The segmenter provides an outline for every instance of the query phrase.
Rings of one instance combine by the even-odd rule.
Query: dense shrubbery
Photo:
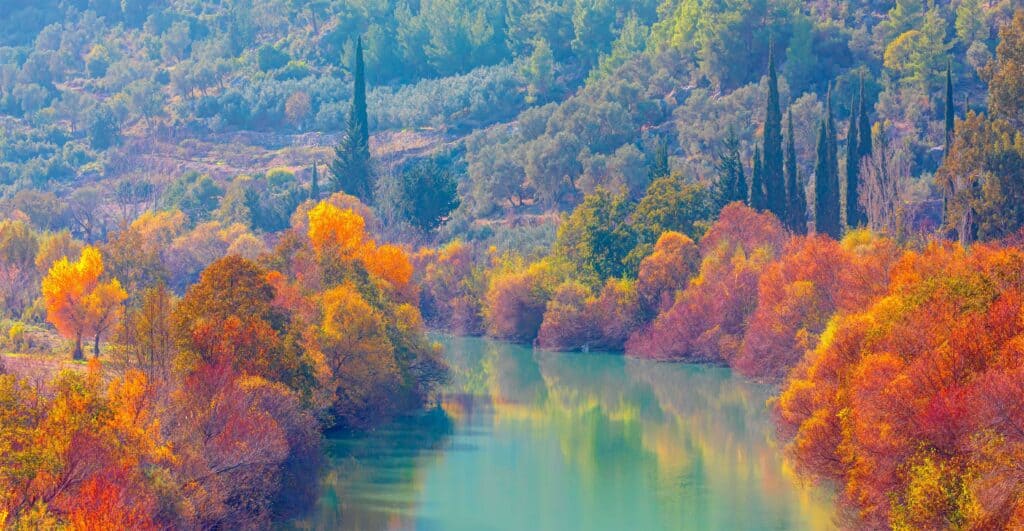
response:
[[[42,282],[47,317],[69,340],[95,333],[97,357],[101,338],[107,339],[103,366],[93,358],[86,374],[68,370],[43,388],[12,375],[0,375],[0,447],[6,448],[0,468],[0,523],[17,526],[152,527],[215,527],[225,525],[263,525],[293,509],[285,502],[308,498],[308,475],[318,456],[319,429],[336,425],[365,427],[402,410],[423,405],[446,372],[437,347],[429,342],[417,308],[412,262],[400,247],[376,244],[365,231],[366,222],[357,212],[324,201],[312,208],[281,236],[274,252],[259,251],[252,261],[231,248],[208,249],[216,258],[178,300],[163,284],[169,272],[183,269],[169,262],[186,220],[180,212],[145,213],[109,244],[110,269],[97,248],[86,246],[77,260],[65,258],[76,248],[51,235],[39,235],[18,221],[0,225],[4,279],[19,300],[35,298],[29,285],[48,270]],[[126,312],[121,304],[127,296],[114,275],[123,275],[133,292]]]
[[[895,263],[884,296],[858,311],[842,315],[830,323],[816,348],[795,369],[775,406],[784,432],[793,436],[792,450],[801,466],[814,474],[838,481],[842,498],[867,525],[903,528],[944,528],[951,525],[972,528],[1012,528],[1020,525],[1022,481],[1016,466],[1022,449],[1020,412],[1024,391],[1021,387],[1020,351],[1014,346],[1020,339],[1021,269],[1024,259],[1019,249],[979,245],[968,250],[938,242],[919,252],[908,252]]]

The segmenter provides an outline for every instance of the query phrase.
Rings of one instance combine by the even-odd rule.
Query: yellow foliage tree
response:
[[[103,283],[99,282],[103,271],[103,259],[98,249],[90,246],[83,249],[78,261],[70,261],[66,256],[56,261],[42,281],[41,288],[47,312],[47,318],[57,329],[61,335],[75,340],[74,359],[83,359],[82,344],[82,334],[90,333],[95,337],[94,354],[98,355],[99,339],[120,317],[127,294],[116,279]]]
[[[327,202],[320,202],[308,213],[309,225],[308,233],[312,244],[317,253],[321,254],[327,250],[337,251],[341,257],[353,257],[362,250],[366,240],[365,221],[359,214],[350,209],[341,209]]]
[[[413,266],[407,253],[401,248],[394,245],[386,244],[366,252],[364,258],[365,268],[373,275],[385,279],[393,285],[399,287],[407,285],[413,276]]]
[[[348,422],[358,422],[358,418],[368,414],[373,408],[386,408],[392,396],[400,384],[400,372],[394,354],[394,347],[387,335],[384,316],[367,302],[351,283],[345,283],[323,293],[322,300],[323,319],[319,345],[324,360],[329,368],[333,381],[330,386],[336,390],[337,398],[334,408],[337,415]]]

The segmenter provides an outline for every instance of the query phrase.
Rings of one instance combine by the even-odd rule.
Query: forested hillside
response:
[[[1024,5],[1015,0],[803,2],[792,0],[8,0],[0,5],[0,528],[189,528],[266,526],[296,513],[311,496],[300,487],[317,465],[321,432],[338,427],[357,431],[433,404],[449,370],[428,328],[518,342],[550,350],[609,350],[640,358],[721,364],[780,389],[770,406],[797,471],[838,488],[839,525],[901,528],[1014,528],[1024,524],[1024,480],[1016,465],[1024,454],[1020,360],[1024,206]]]

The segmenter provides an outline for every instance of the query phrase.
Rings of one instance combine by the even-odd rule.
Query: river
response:
[[[430,414],[398,420],[367,434],[327,436],[318,500],[309,515],[286,526],[299,529],[544,530],[635,530],[720,529],[725,530],[832,529],[832,497],[823,489],[802,483],[783,457],[765,403],[771,388],[745,380],[723,367],[648,362],[605,353],[550,353],[484,339],[445,337],[444,341],[453,376],[440,409]]]

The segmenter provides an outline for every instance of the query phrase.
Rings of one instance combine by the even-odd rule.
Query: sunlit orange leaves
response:
[[[370,274],[386,281],[395,287],[401,289],[408,285],[413,273],[413,267],[407,252],[398,246],[387,244],[378,246],[375,241],[368,237],[364,219],[353,210],[339,208],[328,202],[321,202],[310,210],[308,216],[309,222],[308,235],[314,249],[322,258],[341,260],[359,260]]]
[[[892,266],[892,282],[884,296],[858,313],[839,314],[822,335],[819,345],[795,369],[775,406],[783,431],[795,437],[790,448],[803,469],[841,482],[843,501],[856,508],[863,525],[905,528],[941,528],[952,524],[967,528],[1008,528],[1016,523],[1024,490],[1018,464],[1024,456],[1024,387],[1019,385],[1024,326],[1022,318],[1024,252],[1015,248],[976,245],[968,250],[950,244],[933,244],[921,252],[908,252]]]
[[[341,209],[327,202],[321,202],[311,209],[308,214],[309,223],[308,234],[313,247],[319,254],[327,250],[337,251],[342,257],[353,257],[361,251],[366,239],[365,222],[363,218],[351,209]]]
[[[103,273],[103,261],[99,251],[93,247],[86,247],[77,261],[71,261],[66,257],[57,260],[42,281],[42,291],[47,310],[47,318],[63,336],[76,340],[75,357],[81,358],[81,341],[83,334],[90,333],[98,337],[110,327],[123,310],[121,305],[128,296],[116,279],[101,283],[100,278]]]

